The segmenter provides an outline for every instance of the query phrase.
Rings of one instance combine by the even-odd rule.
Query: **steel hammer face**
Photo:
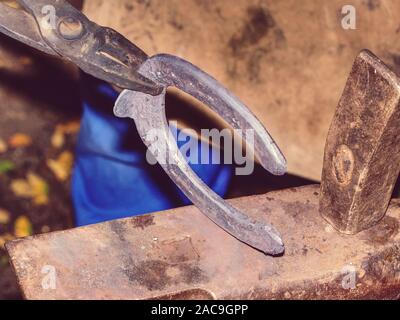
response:
[[[400,123],[400,78],[368,50],[363,50],[356,59],[332,122],[326,143],[322,176],[320,207],[321,215],[339,231],[348,234],[354,234],[373,226],[384,217],[400,170],[400,137],[399,133]]]

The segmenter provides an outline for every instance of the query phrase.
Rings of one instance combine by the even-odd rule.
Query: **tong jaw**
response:
[[[179,150],[175,141],[169,129],[165,109],[165,95],[167,86],[174,86],[193,96],[206,104],[225,119],[232,127],[242,129],[246,128],[255,130],[255,152],[265,168],[275,174],[280,175],[286,173],[286,161],[279,149],[262,125],[246,106],[224,88],[213,78],[188,62],[170,55],[157,55],[146,61],[138,71],[143,75],[151,79],[165,88],[162,94],[153,97],[144,93],[125,90],[117,100],[114,111],[118,117],[128,117],[134,119],[138,131],[144,143],[168,175],[193,203],[209,218],[220,227],[239,240],[267,254],[278,255],[284,253],[284,245],[278,232],[274,227],[254,220],[232,206],[217,195],[194,173]]]
[[[120,87],[144,92],[153,95],[162,93],[162,88],[150,80],[137,73],[137,69],[148,57],[143,51],[113,29],[98,26],[67,2],[62,0],[18,0],[22,7],[35,18],[42,38],[46,45],[59,55],[74,63],[87,73]]]

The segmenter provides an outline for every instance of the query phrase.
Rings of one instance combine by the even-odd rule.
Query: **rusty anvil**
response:
[[[362,51],[356,60],[334,118],[327,140],[321,186],[317,185],[272,192],[268,194],[232,200],[231,203],[261,221],[270,220],[281,232],[286,244],[286,253],[279,257],[268,256],[236,240],[215,225],[192,206],[159,213],[109,222],[71,230],[41,235],[9,242],[6,246],[24,296],[28,299],[329,299],[383,298],[396,299],[400,298],[400,200],[389,201],[400,169],[400,136],[397,129],[400,124],[400,79],[369,51]],[[55,286],[46,286],[47,272],[50,268],[54,272]]]

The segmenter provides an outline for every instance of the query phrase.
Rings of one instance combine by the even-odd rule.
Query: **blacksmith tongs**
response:
[[[155,158],[174,182],[199,209],[214,222],[237,239],[259,250],[272,255],[281,254],[285,249],[279,234],[274,227],[254,220],[233,207],[208,188],[192,170],[179,150],[168,126],[165,111],[165,96],[167,87],[173,86],[187,93],[209,106],[235,129],[254,130],[254,152],[264,168],[274,174],[281,175],[286,172],[286,160],[264,127],[246,106],[213,78],[193,65],[177,57],[163,54],[149,58],[144,52],[114,30],[99,26],[91,21],[79,11],[65,1],[59,0],[18,0],[18,9],[0,2],[0,31],[13,38],[51,55],[69,60],[81,68],[84,72],[124,89],[117,101],[114,112],[117,116],[133,118],[142,139]],[[173,155],[172,159],[166,159],[166,155]]]

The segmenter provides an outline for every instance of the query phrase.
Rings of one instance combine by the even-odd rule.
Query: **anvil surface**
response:
[[[6,245],[23,294],[28,299],[344,299],[375,298],[398,299],[400,295],[400,200],[392,200],[387,215],[377,226],[356,235],[343,235],[335,231],[318,213],[319,186],[315,185],[272,192],[267,194],[231,200],[231,203],[255,218],[271,222],[282,234],[286,247],[285,255],[278,257],[267,256],[238,241],[216,226],[193,206],[186,207],[144,216],[113,221],[71,230],[46,234],[13,241]],[[55,288],[45,289],[42,283],[47,274],[42,272],[46,266],[54,267],[56,283]]]

